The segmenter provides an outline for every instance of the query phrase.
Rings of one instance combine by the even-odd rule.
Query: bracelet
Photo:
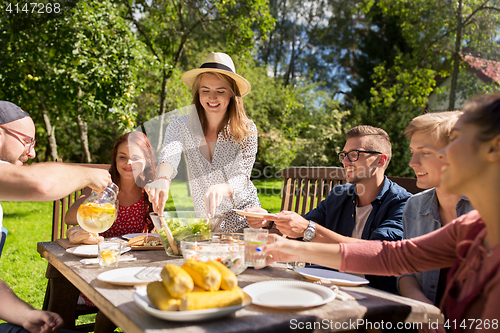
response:
[[[162,176],[158,177],[154,180],[164,179],[168,181],[169,181],[169,187],[171,184],[171,180],[166,176]]]

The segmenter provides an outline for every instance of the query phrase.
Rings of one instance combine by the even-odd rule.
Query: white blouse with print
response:
[[[260,202],[257,196],[257,190],[249,178],[254,164],[257,151],[257,129],[254,123],[250,119],[249,128],[252,133],[239,144],[235,142],[234,137],[230,134],[225,138],[222,130],[219,134],[211,162],[201,155],[200,144],[204,137],[196,114],[192,112],[188,115],[171,117],[168,125],[163,143],[159,163],[166,162],[172,165],[176,171],[172,177],[176,175],[182,152],[186,153],[188,169],[195,211],[205,211],[204,201],[203,197],[207,189],[213,185],[227,183],[233,186],[233,198],[224,198],[221,203],[216,209],[216,214],[224,214],[224,221],[219,228],[220,232],[236,232],[248,226],[247,220],[236,213],[231,209],[243,209],[255,206],[260,207]]]

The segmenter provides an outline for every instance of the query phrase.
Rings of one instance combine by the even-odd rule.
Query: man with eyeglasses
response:
[[[110,172],[103,170],[52,162],[22,166],[29,159],[35,157],[35,126],[29,114],[10,102],[0,101],[0,201],[7,200],[30,201],[50,201],[67,195],[81,188],[88,186],[97,191],[103,190],[111,181]],[[37,310],[17,297],[6,283],[0,279],[0,319],[7,321],[7,323],[0,324],[0,333],[45,332],[55,332],[63,325],[63,320],[58,314],[46,311]],[[2,224],[2,209],[0,205],[0,229]]]
[[[338,154],[340,162],[345,170],[347,184],[336,186],[324,200],[313,210],[303,216],[291,211],[282,211],[272,218],[274,222],[270,222],[271,216],[265,219],[246,217],[251,228],[269,227],[273,225],[285,236],[306,241],[329,243],[344,243],[368,240],[392,241],[401,240],[403,236],[402,217],[404,206],[411,194],[385,176],[385,171],[391,159],[391,143],[388,135],[384,130],[370,126],[362,125],[353,128],[347,132],[345,145],[342,152]],[[371,286],[394,293],[397,292],[395,277],[367,276]],[[246,211],[263,212],[260,207],[252,207]]]

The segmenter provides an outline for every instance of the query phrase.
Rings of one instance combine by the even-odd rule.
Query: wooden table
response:
[[[79,262],[81,258],[67,253],[60,245],[54,242],[40,242],[37,247],[38,252],[52,265],[73,285],[81,291],[109,318],[125,332],[157,333],[162,332],[217,332],[269,332],[294,331],[298,328],[312,328],[316,331],[322,330],[339,331],[351,330],[363,322],[375,326],[390,322],[394,325],[405,322],[442,322],[443,318],[438,308],[421,302],[405,298],[367,287],[349,287],[344,289],[354,291],[367,297],[366,299],[353,301],[343,301],[335,300],[323,306],[298,310],[284,310],[268,308],[251,305],[227,317],[210,321],[197,322],[192,324],[164,321],[151,316],[136,305],[133,299],[134,288],[113,285],[99,281],[95,278],[105,270],[97,265],[84,265]],[[249,268],[238,277],[240,288],[252,283],[274,279],[287,279],[304,280],[299,274],[286,270],[284,264],[274,264],[270,267],[258,270]],[[133,251],[136,261],[120,262],[120,267],[147,266],[162,266],[167,263],[182,264],[182,259],[167,257],[164,251]],[[52,304],[48,309],[61,308],[60,304]],[[55,299],[64,299],[64,295],[53,294]]]

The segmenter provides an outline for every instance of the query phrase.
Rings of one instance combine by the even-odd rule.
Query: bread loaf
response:
[[[105,239],[97,233],[92,233],[85,230],[79,226],[75,226],[66,230],[66,235],[71,244],[85,244],[94,245]]]
[[[150,242],[151,241],[159,241],[161,240],[157,237],[152,235],[140,235],[133,238],[128,241],[127,246],[142,246],[146,243]]]
[[[83,240],[82,242],[83,244],[92,245],[98,244],[99,242],[104,241],[104,237],[100,236],[96,233],[90,233],[93,235],[87,239]]]

